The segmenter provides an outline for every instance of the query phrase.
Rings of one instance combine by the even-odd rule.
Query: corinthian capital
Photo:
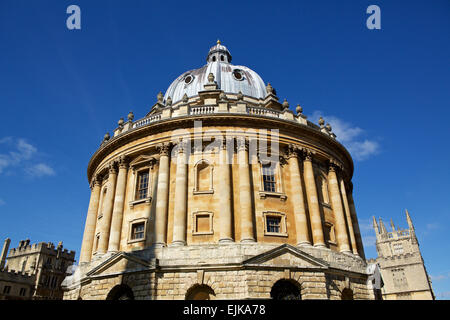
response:
[[[168,156],[170,151],[171,143],[169,142],[165,143],[162,143],[157,146],[157,150],[159,151],[160,156]]]
[[[298,145],[291,144],[286,147],[285,154],[287,159],[294,157],[294,158],[298,158],[299,154],[299,153],[301,150]]]
[[[244,137],[238,137],[237,140],[237,149],[238,151],[242,151],[243,150],[248,151],[248,142],[246,138]]]
[[[311,161],[313,160],[313,156],[315,152],[312,150],[307,148],[303,148],[303,156],[305,161]]]
[[[187,141],[183,140],[180,139],[177,143],[176,145],[177,149],[177,153],[186,153],[188,150],[188,145]]]
[[[92,178],[90,186],[91,190],[94,186],[101,186],[102,181],[102,177],[99,175],[97,174]]]
[[[126,156],[122,156],[120,157],[119,157],[117,161],[120,169],[127,169],[128,167],[129,162],[129,158]]]
[[[330,159],[328,162],[328,167],[329,171],[336,172],[337,172],[337,170],[342,168],[342,165],[337,161],[333,159]]]
[[[117,172],[117,166],[116,161],[112,161],[110,162],[109,162],[108,166],[108,170],[110,174],[116,174]]]

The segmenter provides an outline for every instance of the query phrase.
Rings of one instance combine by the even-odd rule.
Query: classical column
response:
[[[178,142],[177,159],[176,177],[175,188],[174,211],[173,234],[173,238],[172,245],[185,245],[186,243],[185,238],[186,240],[187,199],[187,164],[186,157],[187,149],[187,145],[184,141],[179,143]]]
[[[291,144],[288,148],[288,153],[287,153],[290,177],[291,185],[291,197],[294,209],[294,216],[296,228],[297,238],[297,245],[302,246],[307,245],[311,245],[309,238],[309,233],[308,229],[306,212],[303,194],[302,182],[300,172],[298,155],[299,149]]]
[[[241,231],[241,242],[254,242],[253,219],[251,197],[250,175],[249,168],[249,164],[248,147],[246,139],[243,137],[237,139],[239,176],[239,185],[240,207]]]
[[[346,220],[347,222],[351,245],[353,254],[358,255],[358,251],[354,231],[349,205],[346,193],[346,188],[345,183],[342,177],[340,177],[339,180],[340,184],[340,188],[342,199],[344,206]]]
[[[338,244],[339,250],[340,252],[351,253],[348,240],[346,224],[345,219],[339,187],[337,178],[336,173],[336,166],[334,163],[330,163],[329,167],[328,176],[328,185],[331,196],[331,202],[334,215],[335,219],[335,225],[336,237]]]
[[[113,211],[110,233],[108,248],[108,251],[118,251],[120,246],[120,239],[122,226],[125,195],[127,178],[128,168],[128,163],[126,157],[119,157],[119,171],[117,179],[117,184],[115,192]]]
[[[168,206],[169,178],[169,174],[170,168],[169,163],[169,159],[170,143],[164,143],[159,146],[159,150],[160,156],[159,162],[158,179],[156,199],[155,227],[155,246],[164,246],[166,243],[167,212]]]
[[[220,202],[219,216],[220,222],[220,237],[219,242],[224,243],[229,242],[233,242],[232,229],[232,221],[231,198],[231,194],[230,165],[228,161],[228,154],[226,146],[226,141],[224,138],[220,147],[219,156],[219,180],[218,187],[215,189],[219,192]]]
[[[111,162],[109,165],[109,173],[107,185],[107,189],[106,196],[104,200],[104,210],[100,228],[100,239],[97,252],[100,253],[105,253],[108,248],[109,237],[110,231],[112,214],[114,202],[115,189],[116,185],[117,175],[117,171],[115,163]]]
[[[303,162],[305,185],[308,205],[314,246],[319,247],[325,247],[322,223],[319,206],[317,191],[312,163],[312,153],[310,150],[306,150],[304,154],[304,158]]]
[[[362,259],[365,259],[365,255],[361,236],[358,220],[356,213],[352,192],[353,187],[351,182],[350,182],[348,187],[347,194],[350,210],[351,216],[353,223],[356,241],[358,249],[359,255]]]
[[[90,262],[91,258],[92,250],[95,234],[96,225],[100,194],[101,188],[101,181],[97,175],[91,185],[91,195],[87,214],[80,255],[80,263]]]

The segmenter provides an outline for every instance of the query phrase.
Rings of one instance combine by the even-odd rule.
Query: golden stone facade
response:
[[[248,68],[230,65],[231,56],[226,48],[219,43],[210,50],[205,67],[184,74],[167,90],[182,98],[176,101],[159,93],[157,102],[143,119],[135,121],[131,112],[126,122],[122,118],[112,138],[108,135],[88,163],[88,176],[92,191],[86,221],[78,270],[65,281],[65,299],[234,299],[257,298],[294,299],[374,299],[374,292],[368,280],[367,267],[352,194],[353,163],[350,154],[336,139],[331,127],[320,118],[318,126],[307,120],[299,105],[293,113],[286,100],[280,103],[272,86],[257,87],[259,76]],[[197,91],[189,87],[192,83],[201,86]],[[259,97],[262,89],[265,97]]]

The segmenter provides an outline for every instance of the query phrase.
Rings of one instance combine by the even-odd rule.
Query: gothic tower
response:
[[[414,299],[412,300],[435,299],[434,295],[429,277],[426,270],[419,246],[415,231],[409,212],[406,210],[407,229],[396,228],[392,220],[390,222],[392,231],[388,233],[383,222],[380,217],[379,224],[373,216],[373,225],[376,235],[376,246],[378,257],[376,260],[380,268],[384,284],[382,291],[383,299],[389,300],[394,299]]]

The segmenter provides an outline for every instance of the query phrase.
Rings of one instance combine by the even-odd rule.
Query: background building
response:
[[[66,275],[66,271],[74,262],[75,252],[63,248],[61,241],[56,248],[52,243],[44,243],[30,244],[30,239],[20,241],[19,246],[10,250],[9,256],[7,256],[10,243],[10,239],[6,239],[3,246],[1,258],[0,271],[0,299],[62,299],[63,295],[61,288],[61,284]]]
[[[388,233],[381,217],[378,224],[374,216],[373,219],[373,225],[376,235],[376,247],[378,255],[377,259],[367,261],[371,263],[375,262],[379,265],[384,285],[381,289],[382,299],[393,300],[391,299],[405,300],[409,299],[418,300],[422,300],[435,299],[430,278],[427,273],[422,255],[421,256],[419,245],[411,218],[406,209],[406,218],[408,225],[408,229],[396,228],[391,218],[391,225],[392,231]]]
[[[102,143],[89,162],[88,175],[92,191],[86,221],[78,270],[64,281],[65,299],[232,299],[255,298],[296,299],[374,299],[373,288],[367,285],[368,273],[352,193],[353,160],[347,150],[337,141],[330,125],[320,118],[318,125],[308,121],[300,105],[292,112],[286,99],[281,104],[271,84],[266,85],[256,72],[246,67],[231,64],[232,57],[227,48],[219,42],[208,53],[206,66],[182,73],[169,87],[165,94],[158,94],[157,101],[145,117],[135,122],[131,112],[127,121],[120,119],[113,136],[106,134]]]

